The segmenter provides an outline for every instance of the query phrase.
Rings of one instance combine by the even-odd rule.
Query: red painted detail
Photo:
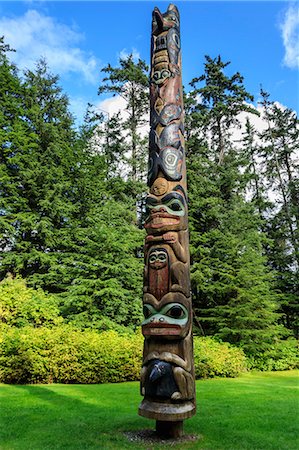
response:
[[[161,268],[157,268],[159,267],[154,268],[149,265],[148,270],[148,292],[152,294],[157,300],[161,300],[162,297],[169,292],[169,266],[168,262]]]
[[[163,336],[167,335],[176,336],[180,335],[181,329],[182,328],[178,325],[169,324],[165,323],[153,323],[145,325],[142,328],[142,332],[144,336]]]

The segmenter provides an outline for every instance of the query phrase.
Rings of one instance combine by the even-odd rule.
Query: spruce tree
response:
[[[230,77],[226,75],[224,71],[230,63],[222,61],[221,56],[214,58],[206,55],[205,60],[204,73],[190,82],[191,87],[193,88],[189,95],[195,100],[193,107],[193,112],[200,119],[205,130],[205,134],[209,139],[214,153],[214,157],[218,160],[219,166],[223,163],[225,155],[230,146],[230,128],[233,126],[239,126],[238,114],[243,111],[257,114],[255,109],[245,102],[253,102],[253,96],[247,92],[243,83],[244,78],[238,71]],[[197,87],[200,82],[206,83],[201,87]]]
[[[268,185],[269,199],[272,203],[272,209],[267,218],[267,233],[273,244],[268,249],[268,256],[271,266],[276,272],[276,285],[281,295],[281,310],[283,314],[283,322],[285,326],[293,331],[294,335],[298,338],[299,334],[299,233],[299,167],[297,159],[299,144],[299,123],[295,112],[274,102],[269,99],[269,94],[262,90],[261,93],[264,119],[266,123],[266,129],[260,135],[262,142],[259,153],[260,158],[264,167],[264,177],[267,181]]]
[[[62,230],[68,228],[73,210],[71,173],[76,163],[72,149],[75,137],[72,127],[73,123],[68,110],[68,101],[58,84],[58,77],[49,74],[45,61],[40,60],[35,71],[27,71],[25,75],[25,81],[22,86],[23,92],[23,109],[18,112],[25,123],[30,141],[29,145],[19,144],[18,149],[12,154],[7,162],[7,167],[12,167],[12,160],[14,170],[9,173],[9,182],[18,188],[18,202],[14,202],[6,211],[6,219],[10,225],[10,246],[9,251],[3,255],[1,268],[3,276],[6,272],[19,273],[33,283],[51,291],[61,291],[61,281],[49,278],[49,273],[51,266],[56,265],[62,243]],[[13,124],[13,131],[16,132],[16,124]]]
[[[122,121],[123,129],[122,135],[126,137],[127,153],[129,153],[127,159],[130,169],[130,178],[134,181],[144,181],[144,175],[146,167],[147,155],[147,138],[142,137],[140,130],[146,123],[145,115],[147,114],[149,106],[149,96],[148,92],[149,88],[148,76],[147,72],[148,68],[145,62],[139,59],[135,64],[132,54],[125,58],[120,58],[119,63],[119,67],[113,67],[109,64],[101,70],[107,74],[103,79],[98,91],[99,94],[106,93],[110,93],[121,96],[126,102],[126,108],[127,118]]]
[[[103,149],[95,138],[101,125],[101,118],[91,118],[82,127],[78,144],[85,157],[76,173],[76,202],[77,214],[72,221],[72,228],[66,232],[71,236],[64,252],[64,264],[68,269],[64,277],[68,285],[63,297],[62,311],[67,320],[81,327],[110,328],[115,323],[130,326],[138,324],[141,319],[141,301],[143,260],[140,253],[144,237],[136,222],[135,197],[132,193],[131,181],[125,180],[111,170],[111,164],[107,164],[107,152],[113,163],[121,150],[117,145],[118,140],[110,136],[109,143],[113,142],[112,147]]]
[[[193,88],[200,81],[205,82],[205,86],[197,88],[189,94],[192,100],[187,123],[192,124],[192,131],[187,130],[191,137],[188,147],[188,190],[190,197],[191,267],[193,298],[195,321],[203,334],[211,334],[241,346],[250,354],[256,354],[270,346],[274,338],[281,336],[281,330],[277,324],[277,297],[271,286],[272,275],[267,268],[263,247],[264,236],[261,230],[261,221],[254,205],[246,201],[246,187],[248,183],[248,172],[244,171],[244,155],[230,138],[229,129],[231,125],[238,125],[238,115],[240,111],[252,111],[244,102],[253,98],[245,89],[242,76],[238,73],[229,78],[223,73],[228,63],[223,63],[220,57],[214,59],[207,57],[204,75],[192,81]]]
[[[12,260],[21,258],[20,252],[16,250],[25,236],[23,226],[25,220],[23,211],[29,209],[28,205],[29,199],[23,196],[24,188],[24,179],[23,172],[25,167],[27,171],[28,156],[36,151],[38,147],[37,141],[38,137],[36,132],[29,125],[26,114],[26,91],[18,75],[18,71],[15,65],[10,62],[6,53],[12,50],[4,42],[3,36],[0,40],[0,149],[0,202],[1,254],[0,274],[3,278],[8,270],[14,272],[15,265]],[[15,258],[11,256],[14,251]]]

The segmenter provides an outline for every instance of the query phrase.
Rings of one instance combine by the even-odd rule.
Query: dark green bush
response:
[[[143,338],[140,334],[121,335],[113,331],[99,333],[92,330],[79,331],[67,325],[63,325],[49,329],[45,327],[36,328],[30,327],[17,328],[2,325],[0,332],[0,381],[7,383],[100,383],[138,380],[141,366]],[[236,376],[245,369],[245,360],[243,352],[226,344],[218,343],[209,338],[195,338],[195,369],[197,377]]]
[[[299,346],[298,341],[294,338],[289,338],[286,340],[282,340],[274,342],[269,350],[265,352],[260,353],[254,358],[248,358],[248,364],[250,369],[255,369],[263,371],[270,371],[289,370],[299,368]]]

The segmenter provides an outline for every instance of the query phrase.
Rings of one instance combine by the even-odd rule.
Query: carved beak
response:
[[[157,24],[158,30],[162,31],[163,29],[163,17],[160,11],[157,7],[155,7],[153,13],[154,16],[156,20]]]

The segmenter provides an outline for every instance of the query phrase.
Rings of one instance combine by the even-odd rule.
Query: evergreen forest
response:
[[[104,333],[122,349],[121,336],[133,336],[142,344],[139,332],[142,316],[144,212],[148,150],[148,136],[145,130],[148,123],[149,99],[148,67],[144,61],[134,59],[132,55],[120,60],[117,67],[105,66],[97,93],[120,96],[126,100],[126,114],[108,115],[87,104],[84,123],[78,127],[70,111],[68,98],[61,88],[58,75],[51,73],[44,59],[38,61],[34,70],[20,72],[9,57],[12,50],[2,37],[0,43],[0,333],[6,344],[0,355],[0,367],[8,357],[20,358],[20,329],[29,343],[44,329],[43,346],[53,338],[56,343],[86,332],[89,341]],[[188,187],[192,294],[195,337],[215,343],[227,343],[242,350],[251,366],[261,369],[294,368],[298,363],[279,365],[279,361],[293,359],[299,334],[298,300],[299,294],[299,125],[295,112],[281,105],[261,88],[259,108],[255,108],[253,95],[246,90],[246,81],[240,73],[230,74],[230,62],[206,55],[204,67],[198,67],[198,74],[185,89],[185,126]],[[253,118],[260,115],[265,126],[262,131],[255,128]],[[17,381],[31,380],[23,374]]]

